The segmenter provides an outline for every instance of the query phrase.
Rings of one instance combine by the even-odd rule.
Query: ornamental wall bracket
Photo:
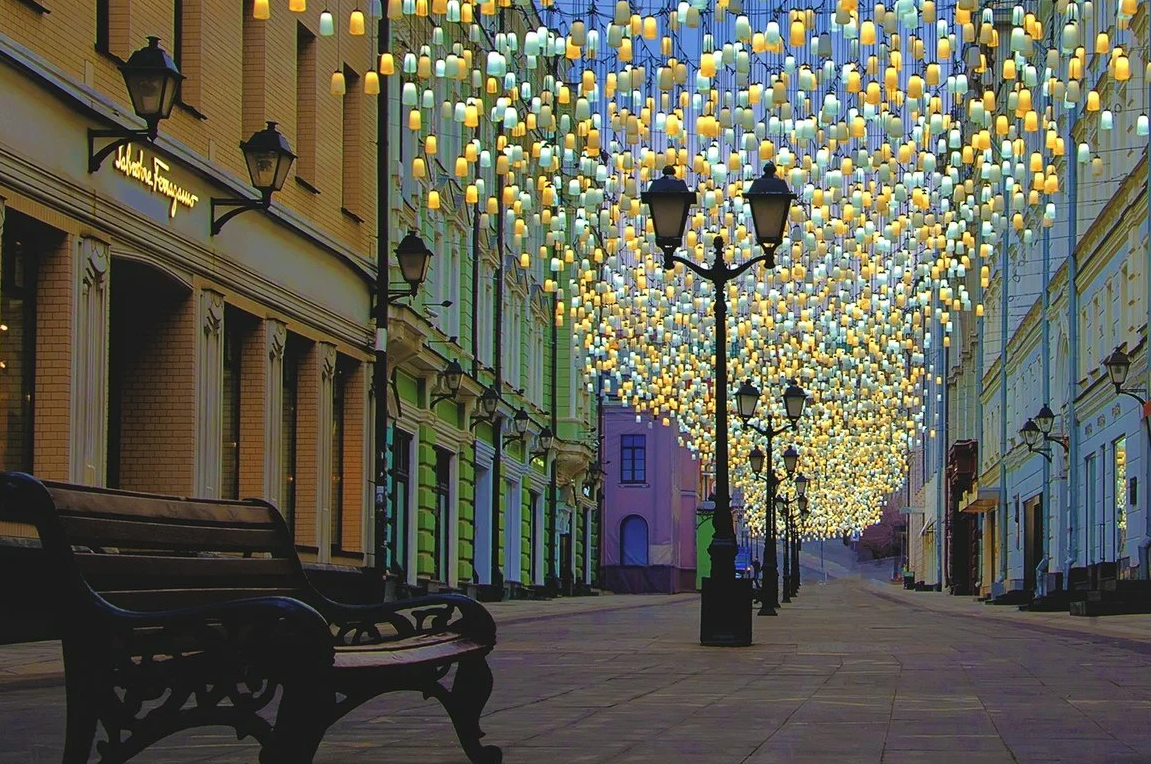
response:
[[[223,327],[224,313],[224,300],[223,295],[212,291],[204,290],[204,305],[203,328],[206,335],[213,336],[219,334]]]

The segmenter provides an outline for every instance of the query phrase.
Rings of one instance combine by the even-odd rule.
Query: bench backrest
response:
[[[48,561],[73,596],[97,598],[122,609],[148,612],[175,609],[268,595],[296,596],[308,588],[287,527],[276,508],[266,502],[204,500],[110,490],[46,481],[17,473],[0,474],[0,503],[5,513],[36,523]]]

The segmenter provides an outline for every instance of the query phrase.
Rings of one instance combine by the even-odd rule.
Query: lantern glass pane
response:
[[[785,231],[792,198],[790,194],[771,194],[763,194],[749,195],[753,219],[756,231],[757,240],[761,243],[769,243],[780,244]]]

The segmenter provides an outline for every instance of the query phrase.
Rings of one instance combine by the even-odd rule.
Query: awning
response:
[[[976,490],[967,492],[963,497],[963,505],[960,511],[971,513],[983,513],[994,510],[998,507],[1000,495],[999,489],[995,487],[989,488],[980,488]]]
[[[930,533],[933,534],[934,530],[935,520],[933,519],[926,523],[918,535],[921,537]]]

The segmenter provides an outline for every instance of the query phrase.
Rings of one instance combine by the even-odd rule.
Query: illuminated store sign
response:
[[[148,160],[143,149],[139,149],[134,158],[131,144],[117,148],[116,160],[114,164],[115,169],[125,176],[151,189],[154,193],[165,197],[170,201],[169,217],[174,219],[179,205],[192,210],[199,200],[198,196],[177,185],[167,174],[171,168],[168,164],[158,157],[152,157]]]

